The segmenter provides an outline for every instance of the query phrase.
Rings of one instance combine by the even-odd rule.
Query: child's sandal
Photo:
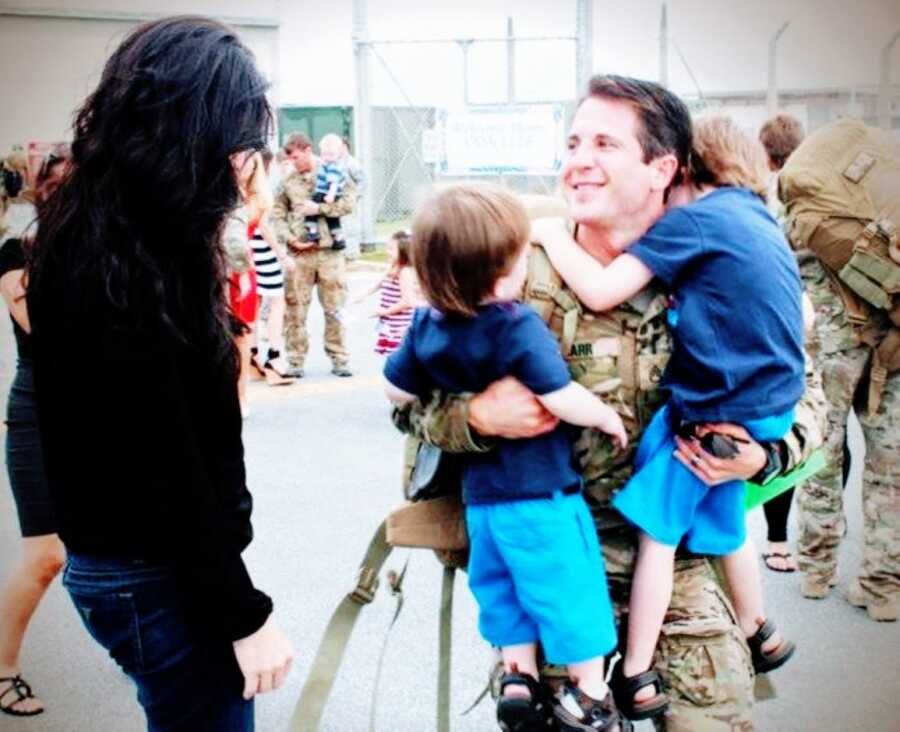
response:
[[[766,673],[776,669],[786,663],[796,650],[795,644],[789,640],[783,639],[773,650],[763,651],[762,646],[776,633],[776,626],[772,621],[766,620],[761,622],[755,634],[746,639],[751,652],[754,671],[758,674]]]
[[[669,705],[669,698],[663,691],[662,683],[658,672],[652,668],[644,672],[628,677],[624,676],[624,661],[620,661],[614,666],[609,685],[620,711],[630,719],[635,721],[650,718],[664,713]],[[634,699],[637,692],[647,686],[653,686],[657,693],[649,699],[638,701]]]
[[[560,732],[632,732],[633,727],[629,720],[617,709],[612,692],[608,692],[602,701],[592,698],[572,683],[567,681],[558,698],[553,712]],[[575,716],[564,703],[567,696],[574,701],[580,711],[579,715]]]
[[[545,690],[537,680],[529,674],[513,673],[508,672],[503,674],[500,681],[500,696],[497,702],[497,718],[499,726],[504,732],[545,732],[551,728],[552,720],[552,712]],[[503,696],[506,687],[515,685],[527,687],[531,696]]]

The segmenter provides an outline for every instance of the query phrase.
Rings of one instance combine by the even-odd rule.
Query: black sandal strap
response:
[[[632,696],[644,687],[652,685],[657,693],[662,692],[662,684],[661,679],[658,673],[655,669],[650,669],[646,671],[630,677],[624,677],[624,671],[620,677],[621,680],[620,685],[616,685],[626,694]]]
[[[18,698],[5,707],[11,707],[22,701],[33,697],[33,693],[30,685],[19,675],[11,677],[4,677],[0,678],[0,683],[9,682],[10,685],[0,694],[0,707],[3,707],[2,701],[9,693],[15,691]]]
[[[776,626],[771,620],[766,619],[758,628],[754,635],[748,638],[748,643],[754,643],[761,647],[776,631]]]
[[[533,699],[537,699],[543,696],[543,688],[536,679],[534,679],[531,675],[514,672],[505,672],[500,679],[500,694],[502,697],[504,691],[507,686],[518,685],[527,687]]]

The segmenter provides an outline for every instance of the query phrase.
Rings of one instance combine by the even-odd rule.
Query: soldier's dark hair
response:
[[[776,170],[780,170],[784,165],[787,159],[800,144],[804,138],[805,134],[802,123],[796,118],[787,114],[779,114],[764,123],[759,132],[759,139],[765,150],[772,167]]]
[[[287,154],[291,153],[294,149],[305,150],[312,148],[312,143],[309,137],[303,133],[299,132],[296,132],[289,135],[285,141],[283,147],[284,152]]]
[[[220,239],[226,217],[239,204],[240,196],[230,156],[237,152],[262,150],[272,127],[265,82],[256,68],[252,54],[229,27],[204,17],[176,16],[145,23],[131,32],[109,58],[96,88],[75,116],[71,172],[41,214],[28,298],[37,337],[44,319],[63,318],[74,328],[88,328],[99,318],[109,328],[137,328],[175,339],[232,366],[235,360],[224,287],[225,265]]]
[[[623,101],[631,104],[637,113],[640,124],[637,137],[644,155],[645,164],[668,153],[674,155],[678,163],[678,168],[671,185],[676,185],[681,182],[683,171],[688,165],[692,141],[692,127],[690,113],[685,104],[674,94],[660,85],[649,81],[613,75],[598,75],[589,79],[587,93],[581,101],[591,97]]]
[[[424,295],[430,304],[445,314],[467,317],[475,316],[479,305],[491,294],[498,279],[509,273],[530,235],[530,225],[525,209],[514,195],[500,186],[484,184],[455,184],[437,190],[417,209],[412,228],[412,260]]]

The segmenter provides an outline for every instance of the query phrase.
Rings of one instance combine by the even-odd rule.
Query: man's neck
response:
[[[643,235],[660,217],[664,213],[664,209],[657,210],[653,208],[617,222],[615,226],[607,227],[596,223],[578,225],[576,238],[582,248],[603,264],[607,265],[626,249],[631,244]]]

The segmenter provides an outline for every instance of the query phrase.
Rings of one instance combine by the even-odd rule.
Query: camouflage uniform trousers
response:
[[[290,252],[295,262],[294,272],[285,271],[285,294],[286,308],[284,332],[287,359],[292,367],[302,368],[309,349],[309,340],[306,322],[313,289],[316,287],[325,318],[324,349],[334,366],[345,366],[350,358],[345,342],[345,330],[341,314],[347,296],[346,263],[343,252],[326,249],[314,249],[300,253]]]
[[[865,402],[867,378],[859,394],[859,386],[866,373],[871,351],[867,346],[826,353],[818,358],[829,406],[827,418],[829,428],[826,436],[827,468],[798,489],[798,520],[800,532],[797,542],[800,568],[808,575],[803,589],[819,592],[810,596],[823,596],[836,578],[838,549],[844,530],[842,479],[843,445],[849,411],[854,407],[854,396]],[[878,412],[871,418],[863,406],[857,410],[865,439],[866,451],[862,485],[862,501],[864,524],[864,550],[858,580],[866,604],[896,609],[900,599],[900,457],[900,373],[887,378]]]

